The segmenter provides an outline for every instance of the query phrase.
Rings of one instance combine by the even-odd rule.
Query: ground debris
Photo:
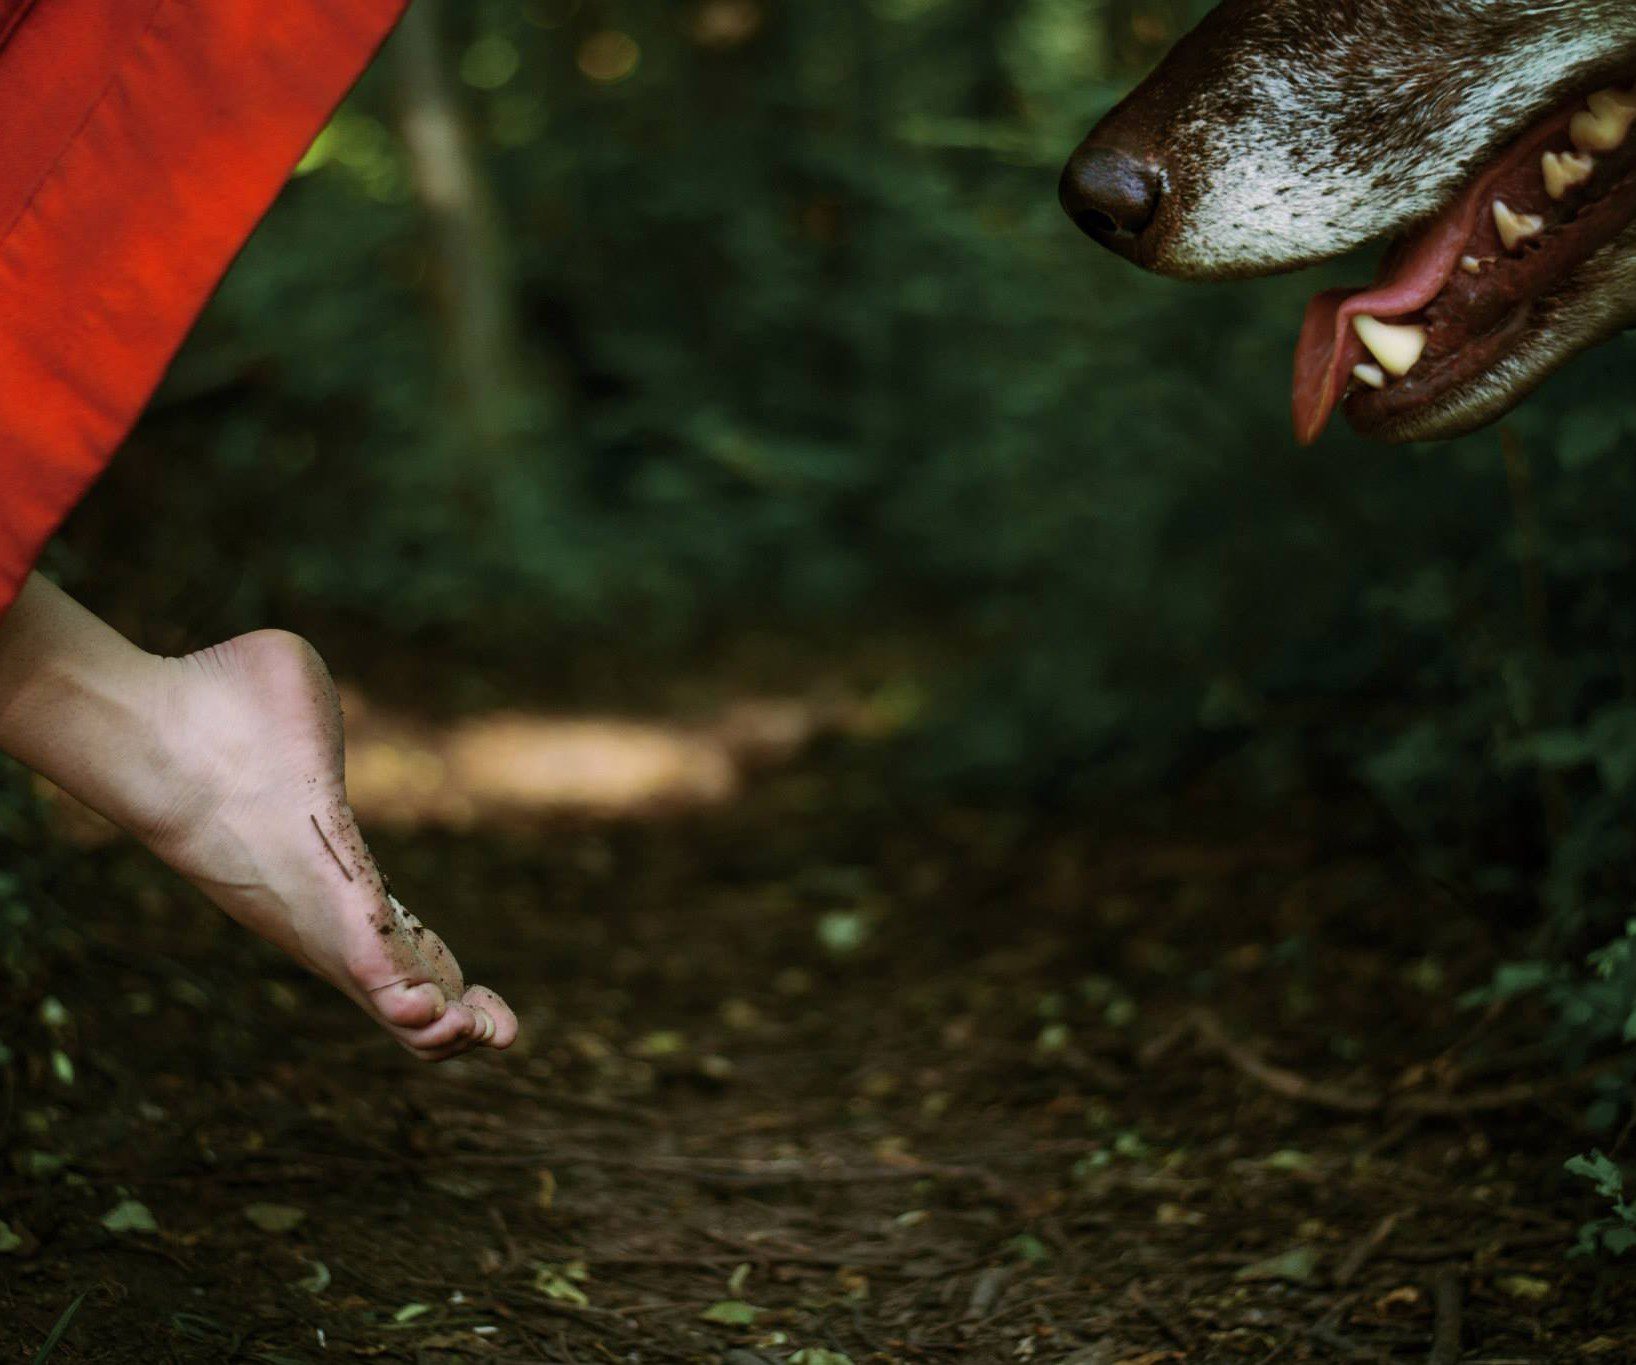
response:
[[[526,1039],[517,1053],[420,1070],[362,1031],[352,1010],[180,897],[153,898],[151,912],[97,922],[108,947],[55,989],[75,1021],[77,1084],[16,1094],[12,1166],[41,1171],[0,1194],[2,1226],[27,1230],[27,1250],[0,1255],[0,1319],[33,1351],[76,1295],[92,1286],[52,1365],[336,1359],[906,1365],[1028,1361],[1067,1365],[1430,1359],[1451,1337],[1470,1359],[1636,1359],[1636,1290],[1561,1259],[1584,1212],[1555,1183],[1564,1131],[1535,1101],[1561,1094],[1443,1058],[1472,1046],[1470,1019],[1405,979],[1402,962],[1458,952],[1472,978],[1488,926],[1476,917],[1427,928],[1414,891],[1357,899],[1359,853],[1327,858],[1317,836],[1291,836],[1288,857],[1247,856],[1243,831],[1144,845],[973,812],[936,812],[884,826],[873,809],[813,816],[811,774],[700,822],[376,840],[402,894],[438,912],[470,968],[520,1002]],[[160,874],[112,852],[99,905]],[[111,1237],[97,1222],[136,1191],[154,1227]],[[1535,1022],[1516,1012],[1487,1025],[1496,1056],[1526,1044]],[[204,1010],[153,984],[186,979]],[[839,913],[869,928],[835,948]],[[1284,888],[1299,884],[1303,918],[1288,923]],[[1301,956],[1271,951],[1298,931],[1312,940]]]

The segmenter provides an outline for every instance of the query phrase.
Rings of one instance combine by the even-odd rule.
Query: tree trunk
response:
[[[474,153],[444,65],[442,0],[414,0],[392,44],[398,82],[401,131],[408,153],[415,190],[432,226],[441,300],[447,318],[451,369],[468,430],[480,446],[502,445],[521,422],[521,373],[506,248],[497,207]]]

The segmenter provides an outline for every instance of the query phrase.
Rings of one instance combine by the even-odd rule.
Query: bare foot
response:
[[[296,635],[264,630],[180,659],[164,660],[151,721],[164,761],[120,822],[228,914],[343,991],[417,1057],[440,1061],[479,1046],[506,1049],[516,1038],[517,1020],[499,995],[481,986],[466,987],[459,966],[442,941],[392,898],[356,826],[345,792],[341,713],[330,675],[313,649]]]

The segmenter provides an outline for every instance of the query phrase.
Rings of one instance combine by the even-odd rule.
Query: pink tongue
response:
[[[1388,254],[1380,279],[1366,291],[1339,289],[1319,293],[1308,305],[1296,351],[1292,406],[1296,438],[1303,446],[1313,443],[1322,432],[1343,395],[1353,367],[1366,358],[1366,351],[1353,330],[1352,319],[1362,313],[1388,320],[1414,312],[1433,300],[1450,278],[1473,231],[1480,195],[1489,178],[1485,177],[1414,238]]]

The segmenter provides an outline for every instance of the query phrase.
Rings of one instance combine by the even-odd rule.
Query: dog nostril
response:
[[[1084,232],[1097,239],[1135,237],[1153,221],[1163,192],[1159,170],[1127,153],[1109,147],[1085,146],[1076,151],[1065,169],[1059,187],[1059,197],[1065,211]]]

